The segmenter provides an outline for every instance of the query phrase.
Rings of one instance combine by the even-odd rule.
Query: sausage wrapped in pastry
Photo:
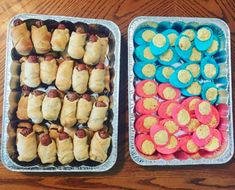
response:
[[[34,55],[30,56],[29,56],[27,60],[22,63],[21,68],[21,76],[20,74],[21,85],[26,85],[30,87],[34,88],[40,85],[40,68],[37,56],[32,56]]]
[[[32,38],[33,44],[35,49],[38,54],[43,54],[49,52],[51,48],[50,39],[51,41],[51,34],[48,30],[46,25],[44,25],[42,21],[36,21],[35,25],[36,26],[32,25],[31,30],[32,34]]]
[[[38,146],[38,154],[40,159],[43,164],[50,163],[54,163],[56,160],[56,153],[57,153],[55,141],[47,134],[43,134],[45,135],[41,136],[39,145]]]
[[[57,152],[58,159],[61,164],[68,164],[74,160],[73,148],[73,144],[71,139],[69,135],[67,133],[63,132],[61,133],[59,133],[59,135],[57,139],[56,138]]]
[[[78,122],[82,124],[87,122],[89,118],[92,108],[92,103],[91,98],[89,94],[85,94],[78,100],[77,109],[77,113],[76,115]]]
[[[58,51],[60,52],[64,51],[69,40],[69,31],[65,26],[64,24],[59,24],[57,28],[58,29],[55,29],[52,35],[51,43],[52,47],[52,48],[54,51]]]
[[[59,92],[55,89],[50,89],[47,94],[43,100],[42,106],[42,110],[43,118],[49,121],[55,120],[57,119],[60,112],[61,106],[61,101]]]
[[[12,29],[11,36],[12,34],[13,44],[16,50],[19,54],[24,55],[24,56],[29,55],[33,48],[33,45],[30,36],[30,32],[27,28],[26,23],[19,19],[17,19],[14,21],[14,25]]]
[[[27,112],[28,102],[28,97],[30,93],[30,88],[26,86],[23,86],[22,89],[22,94],[20,99],[18,103],[18,107],[16,112],[17,118],[21,120],[25,120],[29,119]]]
[[[55,58],[51,55],[47,55],[44,60],[40,63],[40,77],[42,82],[48,85],[50,85],[56,78],[57,69],[58,69],[57,63]]]
[[[18,159],[20,161],[30,162],[31,161],[37,157],[37,145],[36,136],[32,128],[32,127],[30,128],[24,128],[20,130],[17,130],[17,143],[16,143],[18,154],[19,154]]]
[[[37,140],[37,144],[39,144],[41,137],[42,136],[45,134],[48,134],[48,128],[46,126],[39,124],[34,124],[33,127],[33,131],[35,132]]]
[[[38,90],[34,90],[33,92],[29,94],[27,110],[28,116],[33,122],[37,124],[37,123],[41,123],[43,121],[42,108],[42,104],[44,96],[44,94],[43,92]]]
[[[106,116],[108,110],[109,104],[108,98],[106,99],[105,97],[105,100],[100,100],[98,99],[93,105],[93,106],[90,117],[87,124],[90,130],[95,131],[99,130],[103,128],[103,122],[107,119]]]
[[[88,138],[85,130],[83,129],[78,129],[78,131],[74,135],[73,142],[74,148],[73,150],[75,158],[78,161],[83,161],[88,159],[89,157],[89,153],[88,151],[89,147],[88,142]]]
[[[87,42],[85,50],[85,53],[83,59],[84,63],[88,65],[94,65],[98,64],[98,63],[100,59],[101,53],[101,43],[98,37],[94,35],[91,35],[89,39],[89,42]]]
[[[75,92],[68,92],[66,96],[64,98],[63,104],[60,117],[61,124],[65,127],[71,127],[75,125],[77,121],[76,116],[77,105],[78,99],[78,94]]]
[[[77,32],[72,32],[69,42],[68,47],[68,52],[69,56],[75,59],[81,59],[84,55],[85,52],[84,47],[86,43],[87,34],[85,32],[83,28],[79,27],[78,27],[76,31]]]
[[[63,131],[63,127],[59,125],[53,124],[54,123],[50,124],[49,129],[49,133],[50,137],[54,139],[55,140],[58,138],[59,134],[59,133]]]
[[[110,145],[111,139],[111,138],[108,133],[108,132],[104,130],[100,130],[95,133],[91,141],[90,150],[90,159],[94,161],[96,161],[102,163],[107,159],[107,152]]]
[[[101,54],[99,62],[102,63],[106,62],[105,61],[105,58],[107,53],[108,47],[108,37],[101,37],[103,38],[99,38],[101,45]]]
[[[73,90],[80,94],[82,94],[86,92],[87,90],[88,82],[89,78],[89,74],[87,69],[85,65],[86,64],[77,64],[75,68],[74,66],[72,78],[72,84]]]
[[[73,60],[64,60],[63,62],[59,64],[58,70],[57,72],[56,79],[55,83],[58,89],[62,91],[66,91],[67,90],[71,87],[72,81],[72,77],[73,67],[74,63]]]
[[[100,93],[103,92],[105,85],[105,68],[104,64],[101,63],[97,65],[96,66],[91,72],[91,73],[89,81],[89,87],[92,91],[96,93]]]

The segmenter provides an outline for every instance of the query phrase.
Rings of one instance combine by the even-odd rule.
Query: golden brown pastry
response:
[[[18,53],[25,56],[29,55],[33,48],[33,45],[30,36],[30,32],[27,28],[26,23],[19,19],[16,19],[13,24],[13,25],[11,33],[13,41],[13,44],[15,48]]]
[[[76,31],[77,32],[72,32],[69,42],[68,47],[68,52],[69,56],[75,59],[81,59],[84,55],[85,51],[84,47],[86,43],[86,41],[87,35],[82,27],[78,27]]]
[[[28,117],[34,122],[32,123],[41,123],[43,121],[42,108],[42,104],[44,96],[44,94],[43,92],[38,90],[34,90],[33,92],[29,94],[27,110]]]
[[[80,94],[82,94],[86,92],[87,90],[88,82],[89,78],[89,74],[88,69],[87,69],[85,64],[78,64],[74,67],[73,71],[72,80],[72,84],[73,90]]]
[[[46,126],[39,124],[34,124],[33,127],[33,131],[35,132],[37,140],[37,144],[39,144],[41,136],[45,135],[43,134],[48,134],[48,128]]]
[[[56,148],[56,144],[54,140],[47,134],[43,134],[45,135],[41,136],[39,145],[38,146],[38,154],[40,159],[43,164],[50,163],[54,163],[56,160],[56,155],[57,151]]]
[[[17,138],[16,143],[18,154],[19,154],[18,159],[20,161],[30,162],[31,161],[37,157],[37,145],[36,136],[33,130],[32,131],[32,127],[30,128],[25,127],[25,128],[17,130]]]
[[[68,164],[74,160],[73,148],[73,144],[71,138],[67,133],[63,132],[61,132],[56,140],[57,149],[57,153],[58,159],[61,164]]]
[[[85,130],[83,129],[78,129],[76,133],[74,134],[73,143],[74,147],[73,151],[75,159],[78,161],[83,161],[88,159],[89,158],[89,154],[88,150],[89,148],[88,141],[88,137]]]
[[[21,76],[20,74],[21,85],[26,85],[32,88],[38,87],[39,86],[41,81],[40,80],[40,68],[37,56],[32,55],[30,56],[29,56],[27,60],[22,63],[21,68]]]
[[[83,124],[87,122],[89,118],[92,108],[92,103],[91,98],[89,94],[85,94],[78,100],[77,107],[77,112],[76,116],[79,123]]]
[[[96,93],[100,93],[103,92],[105,85],[105,68],[104,64],[100,63],[91,71],[91,73],[89,81],[89,87],[92,91]]]
[[[91,141],[90,150],[90,159],[97,162],[103,163],[107,158],[107,152],[111,142],[111,138],[106,130],[100,130],[95,133]]]
[[[47,94],[43,100],[42,106],[42,110],[43,118],[49,121],[52,121],[57,119],[59,115],[61,108],[61,101],[59,92],[55,89],[52,89],[48,91]]]
[[[75,125],[77,121],[76,116],[77,105],[78,99],[78,94],[75,92],[68,92],[66,96],[64,98],[63,104],[60,117],[60,121],[63,126],[69,128]]]
[[[55,124],[51,123],[53,124],[50,124],[49,129],[49,133],[50,137],[54,139],[55,141],[56,139],[59,135],[59,133],[63,131],[63,127],[59,125]]]
[[[56,79],[55,83],[58,89],[62,91],[66,91],[71,87],[72,81],[72,75],[74,63],[73,60],[68,60],[70,59],[66,60],[65,60],[61,63],[59,65],[56,77]]]
[[[107,55],[108,45],[108,37],[101,37],[103,38],[99,38],[101,45],[101,54],[99,62],[102,63],[106,62],[105,61],[106,55]]]
[[[40,63],[40,77],[42,82],[48,85],[49,85],[56,79],[56,75],[58,67],[57,64],[56,59],[52,56],[54,55],[47,55],[44,60]]]
[[[102,99],[104,97],[98,98],[98,99],[93,105],[93,107],[87,124],[89,129],[93,131],[97,131],[103,128],[103,122],[107,119],[106,115],[109,107],[109,102],[108,98],[104,96],[106,98]]]
[[[47,26],[43,24],[43,21],[37,21],[36,20],[35,25],[36,26],[32,25],[31,30],[32,34],[32,38],[33,44],[35,49],[38,54],[43,54],[49,52],[51,48],[50,39],[51,41],[51,32],[48,31]]]
[[[18,103],[18,107],[16,113],[18,119],[23,120],[28,120],[29,118],[27,113],[28,101],[28,97],[30,93],[30,88],[26,86],[23,86],[22,89],[22,94],[20,99]]]
[[[54,51],[58,51],[60,52],[64,51],[69,40],[69,31],[64,24],[59,24],[57,28],[58,29],[55,29],[52,35],[51,43],[52,47],[52,48]]]
[[[101,56],[101,43],[99,39],[96,35],[91,35],[89,39],[89,43],[88,41],[85,48],[85,53],[83,59],[84,63],[88,65],[94,65],[98,64]]]

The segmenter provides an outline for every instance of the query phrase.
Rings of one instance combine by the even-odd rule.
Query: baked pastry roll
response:
[[[103,92],[105,85],[105,68],[104,64],[100,63],[91,71],[89,82],[89,87],[92,91],[96,93],[100,93]]]
[[[103,122],[107,119],[106,116],[109,106],[109,102],[108,98],[103,99],[103,100],[98,98],[98,99],[93,105],[92,111],[91,112],[90,117],[87,124],[89,129],[93,131],[97,131],[103,128]]]
[[[20,161],[30,162],[31,161],[37,157],[37,145],[36,136],[32,128],[26,128],[28,127],[24,128],[19,130],[17,130],[17,138],[16,143],[18,154],[19,154],[18,159]]]
[[[37,144],[39,144],[41,137],[42,136],[45,134],[48,134],[48,128],[46,126],[37,124],[34,124],[33,127],[33,131],[35,132],[37,140]]]
[[[22,63],[21,68],[21,76],[20,74],[21,85],[26,85],[30,87],[34,88],[40,85],[40,68],[37,56],[32,56],[34,55],[30,56],[29,56],[27,60]]]
[[[27,113],[28,101],[28,97],[30,92],[30,88],[26,86],[23,86],[22,89],[22,94],[18,103],[18,107],[16,113],[18,119],[23,120],[28,120],[29,118]]]
[[[11,34],[13,42],[13,44],[15,48],[18,53],[25,56],[29,55],[33,48],[33,45],[30,36],[30,32],[27,28],[26,23],[19,19],[16,19],[13,24],[15,25],[12,28]]]
[[[53,124],[50,124],[49,129],[49,133],[50,137],[54,139],[55,141],[58,137],[59,135],[59,133],[63,131],[63,127],[59,125],[55,124],[51,123]]]
[[[56,144],[54,140],[47,134],[43,134],[45,135],[41,136],[39,145],[38,146],[38,154],[40,159],[43,164],[52,163],[54,163],[56,160],[56,155],[57,151],[56,148]]]
[[[72,84],[73,90],[80,94],[82,94],[86,92],[87,90],[88,83],[89,77],[89,73],[85,65],[86,64],[77,64],[75,68],[74,66],[72,78]]]
[[[91,98],[89,94],[84,94],[78,101],[77,108],[77,112],[76,116],[79,123],[83,124],[87,122],[89,118],[92,108],[92,103]]]
[[[48,85],[49,85],[56,79],[56,75],[58,67],[57,64],[56,59],[52,56],[54,55],[47,55],[44,60],[40,63],[40,77],[42,82]]]
[[[69,56],[75,59],[81,59],[84,55],[85,51],[84,47],[86,43],[87,34],[85,32],[83,28],[79,27],[78,27],[76,31],[77,32],[72,32],[69,42],[68,47],[68,52]]]
[[[61,109],[61,101],[59,92],[55,89],[52,89],[48,91],[47,94],[43,100],[42,105],[42,110],[43,118],[49,121],[55,120],[57,119]]]
[[[57,28],[58,29],[55,29],[52,35],[51,43],[52,47],[53,50],[56,51],[60,51],[58,52],[64,51],[69,40],[69,31],[65,26],[64,24],[59,24]]]
[[[29,94],[27,110],[28,117],[35,123],[41,123],[43,121],[43,117],[41,109],[42,108],[42,104],[44,96],[44,94],[43,92],[38,90],[34,90],[33,92]]]
[[[63,132],[61,132],[56,140],[57,149],[57,153],[58,159],[61,164],[68,164],[74,160],[73,148],[73,144],[71,139],[69,135],[67,133]]]
[[[99,62],[102,63],[106,62],[105,61],[105,58],[107,53],[108,47],[108,37],[101,37],[103,38],[99,38],[101,45],[101,54]]]
[[[60,117],[60,121],[63,126],[68,128],[73,126],[75,125],[77,121],[76,116],[77,105],[78,99],[78,94],[75,92],[68,92],[66,96],[64,98],[63,104]]]
[[[89,149],[88,141],[88,137],[85,130],[83,129],[78,129],[78,130],[75,135],[74,133],[73,143],[74,147],[73,151],[75,159],[78,161],[83,161],[88,159],[89,157],[89,153],[88,149]]]
[[[94,65],[98,64],[100,59],[101,53],[101,43],[98,37],[94,35],[91,35],[89,39],[89,43],[88,41],[85,48],[85,51],[83,59],[84,63],[88,65]]]
[[[35,26],[33,24],[31,28],[32,35],[32,39],[34,47],[36,51],[36,53],[41,54],[43,54],[49,52],[51,48],[50,39],[51,41],[51,32],[48,31],[47,26],[43,24],[43,21],[36,21]]]
[[[107,159],[107,152],[111,142],[111,138],[108,133],[108,132],[104,130],[100,130],[95,133],[91,141],[90,150],[90,154],[89,152],[90,158],[91,160],[102,163]]]
[[[74,63],[73,60],[64,60],[63,62],[59,64],[58,70],[57,72],[56,79],[55,83],[58,89],[62,91],[66,91],[71,87],[72,81],[72,77],[73,67]]]

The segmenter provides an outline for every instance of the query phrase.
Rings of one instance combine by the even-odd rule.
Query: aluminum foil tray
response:
[[[111,21],[99,19],[79,18],[73,17],[46,15],[26,14],[19,14],[12,18],[9,23],[8,28],[6,46],[5,76],[3,105],[2,128],[1,160],[5,167],[12,171],[29,172],[101,172],[109,170],[115,163],[117,158],[118,138],[118,115],[119,93],[119,84],[120,52],[121,36],[119,28],[116,24]],[[43,165],[38,162],[34,162],[27,164],[21,163],[15,158],[16,150],[15,142],[16,136],[14,127],[14,121],[12,115],[15,111],[17,106],[17,96],[19,99],[19,92],[11,87],[13,83],[17,83],[17,77],[13,76],[11,72],[12,68],[12,51],[13,47],[12,38],[10,34],[13,23],[16,19],[28,20],[29,22],[38,19],[49,22],[68,22],[72,25],[79,22],[95,26],[99,29],[100,28],[108,32],[110,41],[109,44],[109,51],[105,62],[111,67],[111,77],[112,75],[111,85],[113,90],[110,97],[112,101],[112,109],[110,119],[112,135],[112,142],[108,154],[108,158],[103,164],[95,163],[88,163],[78,162],[67,165],[56,164],[52,165]]]
[[[129,147],[130,155],[134,162],[140,165],[147,166],[188,165],[211,164],[222,164],[228,162],[232,157],[234,153],[233,121],[232,100],[232,93],[231,60],[230,32],[230,30],[225,22],[219,19],[213,18],[200,18],[178,17],[160,17],[142,16],[134,19],[130,24],[128,30],[128,95],[129,117]],[[133,40],[135,32],[140,28],[148,26],[160,29],[157,27],[164,27],[167,23],[171,25],[178,25],[185,24],[185,26],[189,25],[197,27],[201,25],[208,26],[212,27],[214,32],[219,38],[221,44],[219,52],[223,52],[222,57],[217,57],[218,60],[220,60],[219,64],[225,64],[226,72],[225,76],[228,82],[227,89],[226,87],[227,96],[226,100],[225,100],[229,107],[229,114],[227,118],[229,122],[227,128],[227,140],[223,149],[214,156],[209,158],[200,157],[198,158],[178,159],[176,158],[168,160],[160,158],[156,156],[147,156],[143,154],[138,151],[135,145],[135,137],[136,133],[134,128],[134,124],[136,116],[135,109],[135,91],[134,86],[138,80],[135,76],[133,71],[133,67],[135,63],[134,54],[134,40]]]

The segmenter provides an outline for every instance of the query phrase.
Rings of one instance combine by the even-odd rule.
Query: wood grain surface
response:
[[[119,143],[117,163],[109,172],[93,174],[87,173],[81,173],[65,174],[61,173],[45,174],[35,173],[31,174],[10,172],[0,163],[0,190],[27,190],[32,189],[37,190],[42,189],[46,190],[51,189],[63,190],[84,189],[84,188],[91,189],[160,189],[192,190],[235,189],[235,161],[234,157],[230,162],[224,165],[212,166],[195,166],[173,167],[143,167],[139,166],[132,161],[129,155],[128,146],[128,123],[127,100],[127,29],[130,22],[134,17],[144,15],[167,16],[215,17],[223,19],[229,26],[231,31],[232,57],[232,61],[235,61],[235,0],[209,0],[205,1],[199,0],[195,1],[189,0],[145,0],[141,1],[133,0],[123,0],[119,1],[111,0],[85,0],[83,1],[75,0],[0,0],[0,50],[1,54],[0,59],[0,107],[2,107],[5,55],[5,41],[7,24],[10,18],[19,13],[35,13],[83,17],[100,18],[108,19],[115,22],[120,28],[122,35],[121,68],[120,96]],[[233,66],[233,82],[235,82],[235,66]],[[0,109],[0,115],[2,118],[2,109]]]

